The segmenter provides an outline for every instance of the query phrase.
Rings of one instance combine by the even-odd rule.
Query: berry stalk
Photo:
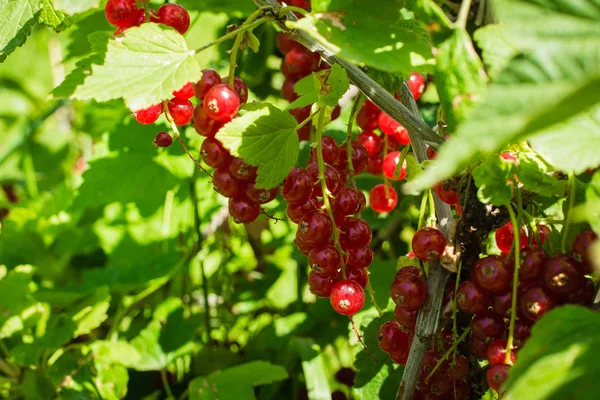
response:
[[[444,353],[443,357],[439,359],[434,367],[429,374],[425,379],[426,384],[443,363],[449,358],[450,354],[454,352],[458,346],[466,337],[471,331],[471,327],[467,327],[463,332],[459,338],[455,340],[451,347]]]
[[[246,32],[256,26],[261,25],[259,24],[253,23],[263,11],[262,9],[258,9],[247,18],[240,28],[235,31],[240,31],[238,32],[231,51],[229,72],[228,81],[229,86],[233,88],[234,87],[235,71],[237,59],[237,55],[238,51],[243,39]],[[263,19],[265,20],[260,23],[265,22],[270,18],[264,17],[255,22],[257,22]]]
[[[345,142],[347,147],[347,159],[349,172],[349,179],[351,184],[354,189],[357,189],[356,183],[354,177],[354,169],[352,157],[353,153],[352,140],[352,136],[353,124],[355,120],[359,110],[359,105],[362,99],[362,93],[359,92],[355,98],[351,112],[348,123]]]
[[[562,235],[563,235],[561,245],[561,252],[566,254],[567,246],[567,240],[571,221],[572,217],[572,210],[574,206],[575,202],[575,180],[573,172],[570,172],[568,176],[569,193],[568,198],[569,202],[569,206],[565,220],[565,224],[563,228]]]
[[[520,253],[520,239],[518,234],[514,234],[514,244],[513,244],[515,255],[514,257],[515,261],[513,279],[511,310],[509,332],[507,342],[505,364],[511,364],[511,354],[514,338],[514,331],[517,309],[518,281],[519,283]],[[508,209],[512,225],[513,225],[514,232],[519,232],[519,222],[511,205],[509,203]],[[516,193],[519,193],[518,189]]]
[[[266,16],[260,18],[253,22],[246,25],[248,22],[248,20],[238,28],[221,37],[198,48],[194,50],[194,54],[198,54],[203,51],[213,46],[235,37],[239,34],[251,29],[255,28],[263,23],[268,22],[273,20],[273,16]]]

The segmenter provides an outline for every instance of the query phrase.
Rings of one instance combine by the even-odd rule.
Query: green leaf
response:
[[[507,182],[514,174],[513,164],[512,161],[508,162],[497,156],[491,156],[473,170],[472,175],[478,190],[477,194],[480,201],[485,204],[502,205],[508,204],[512,199],[512,189]]]
[[[420,268],[419,260],[415,257],[403,256],[399,256],[397,262],[397,270],[399,270],[402,268],[411,266],[415,267]]]
[[[389,72],[381,71],[375,68],[367,68],[366,74],[374,80],[387,91],[391,93],[395,93],[400,90],[403,82],[403,78],[402,74]]]
[[[586,201],[582,204],[573,209],[573,217],[575,222],[588,222],[596,233],[600,235],[600,173],[598,170],[592,178],[587,187],[585,195]]]
[[[257,188],[271,188],[280,184],[288,174],[292,167],[296,165],[299,151],[299,141],[296,132],[297,122],[290,114],[266,103],[257,103],[245,107],[246,112],[220,129],[216,136],[233,155],[241,157],[249,164],[258,167],[258,175],[256,183]]]
[[[477,30],[474,34],[474,38],[478,45],[482,50],[482,55],[483,61],[487,67],[487,71],[491,78],[495,78],[499,76],[500,72],[507,66],[512,58],[518,54],[518,49],[511,43],[514,39],[510,30],[505,25],[491,24]]]
[[[14,51],[18,47],[23,45],[32,28],[35,23],[36,17],[40,10],[40,0],[0,0],[0,19],[2,23],[0,26],[0,62],[4,61],[8,55]]]
[[[100,6],[104,7],[104,1],[101,5],[101,0],[54,0],[54,5],[56,10],[64,11],[66,13],[70,15],[78,13],[81,13]]]
[[[519,352],[518,360],[510,371],[509,379],[504,387],[512,398],[534,400],[577,398],[582,400],[595,399],[600,391],[600,382],[597,378],[600,373],[600,365],[597,361],[599,356],[600,340],[597,333],[600,328],[600,315],[583,307],[571,306],[564,306],[550,312],[534,325],[531,336]]]
[[[238,14],[242,16],[248,15],[256,10],[256,8],[254,4],[245,0],[230,0],[226,1],[218,0],[180,0],[177,2],[189,10],[207,11],[208,10],[212,13],[217,13]]]
[[[324,355],[320,347],[316,344],[314,340],[310,338],[293,338],[290,342],[289,346],[295,350],[300,357],[308,393],[309,400],[331,400],[331,391],[327,377],[328,377]]]
[[[10,325],[10,319],[15,317],[20,319],[20,314],[26,309],[31,306],[34,302],[31,296],[33,282],[32,281],[34,271],[32,267],[22,266],[11,271],[0,280],[0,339],[9,336]]]
[[[549,174],[548,166],[544,162],[539,156],[532,152],[518,152],[518,164],[516,168],[516,172],[519,182],[523,184],[527,191],[537,193],[543,196],[560,198],[564,197],[567,185],[565,181],[560,181]]]
[[[293,25],[304,30],[314,37],[324,42],[326,46],[343,58],[358,64],[365,64],[386,72],[399,72],[407,76],[413,71],[429,72],[433,63],[429,35],[420,21],[403,19],[400,12],[404,5],[402,1],[375,0],[370,1],[334,0],[313,3],[313,11],[318,17],[305,17]]]
[[[55,9],[54,5],[52,0],[41,0],[40,4],[42,9],[38,19],[38,22],[51,28],[56,28],[64,21],[65,17],[64,13]]]
[[[40,371],[27,370],[24,375],[23,380],[19,388],[27,400],[45,400],[52,399],[55,392],[55,388],[47,375]]]
[[[221,372],[216,372],[204,377],[194,378],[189,385],[189,396],[191,400],[251,400],[255,399],[253,387],[271,383],[286,379],[288,375],[286,371],[283,367],[263,361],[255,361],[233,367]]]
[[[468,117],[475,104],[481,99],[486,87],[486,76],[480,59],[474,49],[468,32],[458,28],[449,38],[440,45],[437,59],[435,76],[437,89],[444,109],[447,124],[450,131],[454,130],[456,125]]]
[[[295,84],[294,88],[299,97],[288,108],[292,109],[309,105],[316,103],[323,104],[333,108],[338,104],[338,102],[349,89],[349,83],[346,72],[343,68],[335,63],[330,69],[324,70],[310,75],[302,79]]]
[[[188,49],[184,38],[177,32],[171,28],[158,24],[143,24],[142,26],[128,29],[122,38],[108,40],[108,48],[103,65],[92,66],[92,74],[86,78],[84,84],[75,91],[74,97],[84,100],[94,99],[100,101],[122,98],[131,110],[138,110],[167,99],[171,96],[173,91],[179,89],[188,82],[199,80],[200,68],[194,57],[194,51]]]

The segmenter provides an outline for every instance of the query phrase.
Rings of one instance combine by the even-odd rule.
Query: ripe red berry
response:
[[[418,314],[418,310],[410,309],[404,306],[396,305],[394,312],[396,321],[407,331],[413,331],[415,328]]]
[[[485,339],[480,337],[476,335],[471,335],[469,343],[469,349],[472,355],[476,358],[481,359],[485,359],[486,357],[487,343]]]
[[[339,253],[335,247],[329,244],[316,247],[311,250],[308,256],[308,263],[312,270],[317,274],[324,277],[332,277],[336,275],[341,263],[341,258]]]
[[[246,163],[245,163],[243,159],[237,157],[233,157],[229,166],[229,170],[236,179],[243,181],[254,181],[257,175],[257,167],[252,166]]]
[[[329,297],[331,293],[334,284],[334,280],[330,277],[322,277],[318,275],[315,271],[311,270],[308,275],[308,282],[309,290],[314,294],[319,297]]]
[[[399,171],[399,174],[396,179],[395,172],[396,174],[396,168],[399,163],[401,154],[399,151],[395,151],[389,153],[384,157],[382,166],[383,172],[389,179],[396,180],[400,180],[406,178],[406,160],[404,160],[402,166]]]
[[[106,3],[105,10],[105,15],[109,23],[118,27],[132,27],[137,20],[138,16],[138,9],[135,0],[110,0]]]
[[[412,266],[404,266],[399,269],[396,274],[394,279],[399,279],[399,277],[406,274],[411,275],[418,276],[416,277],[421,277],[421,271],[419,268]]]
[[[172,98],[168,103],[168,109],[171,116],[175,124],[179,126],[185,125],[189,123],[191,119],[194,112],[194,106],[190,100],[177,98]]]
[[[231,161],[231,156],[228,150],[223,147],[221,143],[217,140],[213,138],[208,138],[203,141],[201,147],[200,156],[205,163],[211,167],[216,168],[224,167],[228,166]]]
[[[452,380],[457,381],[464,379],[468,375],[469,369],[469,363],[467,359],[464,355],[457,355],[454,365],[449,367],[447,373],[448,377]]]
[[[349,187],[342,187],[336,195],[334,200],[332,206],[334,213],[338,213],[346,216],[355,214],[359,210],[360,206],[360,198],[359,194],[356,190]]]
[[[281,53],[285,55],[292,50],[295,49],[301,50],[303,47],[301,44],[293,40],[289,35],[282,32],[278,32],[276,39],[277,46]]]
[[[383,157],[380,155],[376,155],[374,156],[369,158],[366,170],[369,174],[375,175],[377,176],[382,174],[383,170],[382,168],[383,164]]]
[[[309,212],[318,209],[322,204],[314,197],[310,197],[306,202],[302,203],[288,203],[287,210],[287,214],[290,219],[295,223],[299,223],[303,216]]]
[[[281,93],[281,97],[286,100],[290,102],[290,103],[294,101],[298,98],[298,94],[295,91],[294,87],[296,83],[296,81],[291,79],[286,79],[283,84],[282,86]]]
[[[442,232],[437,229],[430,227],[424,227],[415,233],[412,240],[412,248],[415,255],[418,258],[422,261],[432,261],[440,258],[446,246],[446,239]]]
[[[172,138],[169,133],[165,132],[159,132],[156,136],[153,143],[155,146],[162,147],[169,147],[172,143],[173,142]]]
[[[591,269],[592,263],[591,245],[598,240],[598,235],[594,232],[590,230],[587,230],[580,233],[575,239],[572,245],[572,253],[575,260],[583,264],[585,273],[592,273]],[[541,230],[540,233],[541,236]]]
[[[483,289],[489,292],[496,293],[508,290],[512,281],[512,269],[500,256],[494,255],[490,255],[475,262],[473,266],[473,278],[476,284]]]
[[[513,226],[511,222],[507,222],[507,223],[498,229],[495,234],[496,245],[501,251],[505,253],[509,253],[512,247],[514,239],[514,231]],[[526,246],[528,242],[528,238],[523,228],[520,229],[519,239],[520,247],[522,248]]]
[[[483,311],[476,314],[472,321],[472,334],[485,339],[489,342],[489,339],[495,339],[501,337],[505,327],[504,321],[502,317],[490,311]]]
[[[566,255],[560,255],[551,258],[546,261],[544,265],[544,275],[543,273],[545,287],[551,294],[558,295],[565,295],[576,291],[583,281],[584,277],[582,272],[578,267],[575,260],[571,257]]]
[[[367,151],[362,144],[357,141],[352,141],[351,145],[352,149],[352,163],[354,174],[357,175],[361,173],[366,169],[369,159]],[[344,145],[339,149],[339,154],[336,165],[342,170],[346,170],[348,166],[348,146]]]
[[[291,0],[290,3],[290,5],[297,7],[302,8],[306,10],[309,10],[311,6],[311,1],[309,0]]]
[[[218,131],[217,126],[217,122],[207,116],[206,112],[201,104],[195,107],[193,114],[193,125],[197,133],[202,136],[207,137],[214,137]]]
[[[297,233],[296,236],[293,242],[297,249],[303,254],[307,256],[309,255],[312,250],[315,246],[308,245],[304,243],[302,239],[298,237]]]
[[[436,150],[432,147],[428,145],[427,148],[426,155],[429,160],[434,160],[437,154]]]
[[[173,28],[183,35],[189,28],[190,24],[190,16],[186,9],[180,5],[176,4],[169,3],[161,6],[158,10],[158,22],[164,24]]]
[[[246,104],[248,99],[248,90],[247,86],[244,81],[240,78],[238,77],[234,77],[234,86],[233,88],[238,95],[240,100],[240,104]],[[224,84],[228,84],[229,77],[226,77],[222,79],[222,83]]]
[[[504,383],[508,378],[508,372],[510,368],[507,364],[496,364],[491,366],[490,366],[486,374],[486,380],[490,388],[495,389],[493,390],[499,391]]]
[[[340,228],[340,245],[345,249],[352,247],[365,246],[371,242],[372,236],[372,231],[367,222],[360,218],[352,217],[348,217]]]
[[[423,279],[417,276],[410,274],[403,274],[394,279],[390,289],[390,296],[395,303],[409,309],[418,309],[424,302],[427,296],[427,286]]]
[[[194,97],[194,86],[192,82],[187,82],[183,87],[178,90],[173,91],[173,96],[177,98],[187,100],[193,97]]]
[[[304,203],[309,199],[312,194],[314,184],[311,175],[305,170],[301,168],[295,167],[290,172],[286,178],[281,188],[281,194],[288,203]]]
[[[409,347],[410,334],[402,330],[399,324],[395,321],[387,321],[381,325],[377,335],[380,348],[387,353],[391,353],[400,351]]]
[[[338,159],[339,149],[337,143],[333,137],[329,136],[323,136],[321,142],[323,159],[325,163],[332,164]],[[317,150],[315,147],[312,151],[313,160],[317,160]]]
[[[457,192],[447,185],[443,183],[439,183],[433,187],[434,192],[437,194],[441,201],[445,203],[450,205],[454,205],[459,204],[459,201]]]
[[[343,185],[342,176],[338,169],[328,164],[325,164],[324,169],[324,173],[326,185],[327,189],[332,193],[330,194],[336,195]],[[312,179],[315,184],[313,188],[313,195],[320,197],[323,195],[322,190],[322,186],[319,181],[319,170],[318,164],[316,161],[309,164],[306,170],[310,175]]]
[[[431,373],[440,360],[443,359],[444,354],[438,351],[434,350],[427,350],[424,355],[424,358],[422,364],[422,370],[427,374]],[[441,366],[437,370],[442,372],[446,370],[449,365],[449,361],[445,359],[440,365]]]
[[[236,223],[249,223],[255,220],[259,217],[260,211],[260,206],[248,198],[244,195],[229,199],[229,213],[232,217]]]
[[[373,250],[368,246],[360,246],[358,247],[351,247],[346,250],[347,254],[347,258],[346,265],[351,267],[362,268],[366,268],[372,263],[374,256]]]
[[[141,124],[152,124],[158,120],[163,111],[163,105],[164,104],[160,103],[141,110],[139,110],[133,113],[135,120]]]
[[[330,297],[331,305],[335,311],[343,315],[352,315],[359,311],[363,306],[365,297],[363,288],[355,281],[347,279],[337,282],[332,288]]]
[[[390,353],[390,356],[394,362],[400,365],[404,365],[407,363],[410,351],[410,344],[409,347],[405,349],[403,349],[399,351]]]
[[[304,48],[293,48],[287,53],[285,55],[281,65],[281,71],[286,78],[291,79],[300,79],[310,74],[316,65],[314,57],[310,51]]]
[[[227,121],[236,115],[239,110],[240,104],[240,98],[236,91],[225,84],[218,84],[210,89],[204,98],[203,105],[208,117],[217,121]]]
[[[573,292],[566,295],[566,302],[569,304],[576,304],[584,306],[589,306],[592,302],[594,298],[595,294],[595,286],[593,280],[585,278],[582,285]]]
[[[522,321],[518,320],[520,321],[516,321],[514,329],[514,346],[518,347],[522,346],[531,334],[531,326],[527,323],[531,323],[528,321]]]
[[[524,317],[530,321],[534,322],[540,319],[544,314],[555,306],[555,302],[549,294],[542,288],[538,286],[535,286],[530,288],[523,293],[519,294],[518,300],[519,310]]]
[[[406,145],[410,143],[410,142],[406,128],[400,124],[387,114],[382,112],[378,117],[378,125],[382,132],[388,135],[392,136],[402,145]]]
[[[367,270],[365,268],[347,267],[346,270],[346,278],[356,282],[363,288],[367,285],[369,277]],[[342,280],[343,278],[341,271],[338,275],[338,280]]]
[[[492,303],[492,307],[493,311],[499,315],[505,316],[509,315],[511,310],[512,304],[512,290],[509,290],[503,293],[498,293],[493,296]]]
[[[473,281],[468,280],[461,283],[456,294],[457,298],[456,300],[458,309],[463,312],[469,314],[474,314],[486,310],[490,302],[487,293],[477,286]]]
[[[198,100],[202,101],[208,92],[215,86],[222,83],[220,75],[214,70],[208,70],[202,71],[202,76],[200,80],[194,85],[194,94]]]
[[[374,130],[377,126],[378,117],[380,112],[379,108],[373,103],[367,99],[361,109],[357,115],[357,123],[362,129],[366,131],[370,131]]]
[[[415,100],[418,100],[421,96],[425,89],[425,79],[423,75],[413,72],[408,79],[407,83],[412,93]]]
[[[392,186],[388,186],[386,194],[386,189],[384,184],[380,184],[374,187],[373,187],[369,194],[369,203],[371,208],[376,212],[380,213],[389,212],[393,210],[396,206],[398,201],[398,196],[396,192]]]
[[[303,216],[298,225],[298,229],[297,234],[306,244],[315,246],[327,243],[333,231],[333,226],[331,221],[325,212],[319,210],[315,210],[308,213]]]
[[[212,182],[215,190],[220,194],[225,197],[230,198],[241,195],[245,192],[246,187],[244,183],[235,178],[228,168],[224,167],[223,168],[219,168],[214,171],[212,177]]]
[[[376,135],[372,132],[368,131],[364,131],[357,136],[357,141],[363,145],[367,151],[369,157],[374,156],[378,154],[381,148],[381,139]]]
[[[519,281],[526,283],[533,283],[539,281],[542,275],[545,263],[547,259],[547,255],[542,249],[534,247],[527,247],[521,251],[520,258]]]
[[[488,361],[490,365],[500,364],[504,364],[506,359],[506,353],[507,341],[503,339],[496,339],[490,343],[487,347],[486,356]],[[516,353],[513,348],[510,357],[510,364],[514,364],[516,360]]]
[[[264,204],[268,203],[274,199],[277,195],[277,188],[265,189],[257,189],[255,183],[249,183],[246,190],[246,194],[249,199],[258,204]]]

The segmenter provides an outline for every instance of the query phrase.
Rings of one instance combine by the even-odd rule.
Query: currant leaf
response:
[[[40,0],[0,0],[0,20],[4,21],[0,27],[0,62],[4,61],[8,55],[14,51],[18,47],[23,45],[36,22],[37,17],[40,12]]]

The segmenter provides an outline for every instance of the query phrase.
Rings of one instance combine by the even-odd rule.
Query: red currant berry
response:
[[[233,218],[236,223],[248,223],[252,222],[257,219],[260,213],[260,206],[248,198],[244,195],[236,197],[229,199],[229,213]]]
[[[290,3],[290,5],[307,10],[309,10],[311,7],[311,1],[309,0],[291,0]]]
[[[449,378],[445,375],[440,373],[436,373],[429,382],[429,386],[431,394],[437,398],[439,398],[446,394],[450,391],[452,384]]]
[[[347,260],[346,265],[352,267],[360,268],[364,268],[368,267],[372,263],[374,256],[373,250],[368,246],[362,246],[358,247],[351,247],[346,250],[347,254]]]
[[[194,94],[198,100],[202,101],[208,92],[215,86],[221,83],[221,78],[219,74],[214,70],[203,70],[201,79],[194,86]]]
[[[223,147],[221,143],[217,140],[213,138],[208,138],[203,141],[201,147],[200,156],[205,163],[211,167],[216,168],[224,167],[228,166],[231,161],[231,157],[229,151]]]
[[[426,155],[429,160],[432,160],[436,158],[437,153],[436,151],[433,147],[429,146],[427,148]]]
[[[330,121],[333,121],[340,117],[341,113],[341,107],[338,105],[336,105],[333,109],[331,114]]]
[[[514,231],[512,223],[508,222],[497,230],[495,234],[496,245],[502,252],[509,253],[512,247],[514,239]],[[523,229],[521,227],[519,238],[520,248],[526,247],[528,242],[528,238]]]
[[[194,106],[190,100],[186,100],[177,98],[172,98],[168,103],[168,109],[171,116],[175,124],[179,126],[185,125],[189,123],[193,115],[194,111]]]
[[[245,163],[243,159],[237,157],[233,157],[229,167],[230,171],[235,178],[242,181],[254,181],[257,175],[257,167],[252,166],[246,163]]]
[[[322,149],[322,154],[324,162],[329,164],[333,164],[338,158],[339,153],[339,149],[337,144],[334,138],[330,136],[323,136],[321,141]],[[312,151],[313,160],[317,160],[317,150],[315,147]]]
[[[281,93],[281,97],[286,100],[290,102],[290,103],[294,101],[298,98],[298,94],[295,91],[294,87],[297,81],[289,79],[286,79],[283,84],[282,86]]]
[[[357,175],[361,173],[366,169],[369,159],[367,151],[363,145],[357,141],[353,141],[351,144],[352,150],[352,163],[354,175]],[[341,170],[345,170],[348,166],[348,146],[344,145],[339,149],[339,156],[337,160],[337,164]]]
[[[296,108],[289,110],[289,113],[295,118],[298,123],[302,123],[305,120],[310,117],[311,113],[311,107],[309,104],[308,106]],[[308,124],[304,126],[309,126],[309,124]]]
[[[132,27],[137,20],[138,16],[138,10],[135,0],[109,0],[105,7],[105,15],[109,23],[118,27]]]
[[[282,32],[278,32],[276,39],[277,46],[280,52],[285,55],[289,52],[294,49],[300,50],[304,47],[301,44],[293,40],[289,35]]]
[[[419,99],[424,91],[425,87],[425,79],[423,75],[413,72],[408,79],[407,83],[412,93],[415,100]]]
[[[407,363],[410,351],[410,345],[409,348],[400,350],[400,351],[390,353],[390,356],[394,362],[400,365],[404,365]]]
[[[406,308],[415,310],[421,306],[427,297],[427,286],[423,279],[417,276],[410,274],[404,274],[395,279],[392,284],[390,290],[390,296],[395,303]]]
[[[180,89],[173,92],[173,96],[179,99],[187,100],[193,97],[194,97],[194,86],[192,82],[189,82],[186,84]]]
[[[360,133],[357,137],[357,141],[363,145],[367,151],[369,158],[378,154],[381,148],[381,139],[376,135],[373,132],[367,131]]]
[[[400,180],[406,178],[406,160],[404,160],[402,166],[399,171],[399,174],[396,178],[396,169],[398,164],[400,160],[401,153],[398,151],[393,151],[395,152],[388,153],[384,158],[382,166],[383,172],[389,179],[396,180]]]
[[[144,8],[142,7],[137,10],[136,18],[134,22],[133,26],[140,26],[144,23],[146,22],[146,14]]]
[[[202,104],[200,104],[195,107],[193,115],[193,124],[196,131],[199,135],[206,137],[214,137],[219,129],[215,129],[217,123],[206,115],[206,113]]]
[[[376,212],[380,213],[389,212],[393,210],[396,206],[398,202],[398,196],[396,192],[392,186],[388,186],[386,191],[385,184],[380,184],[372,188],[369,194],[369,203],[371,208]]]
[[[492,307],[493,311],[499,315],[506,316],[510,313],[512,305],[512,292],[513,291],[509,290],[503,293],[498,293],[494,295],[492,302]]]
[[[580,233],[575,239],[572,245],[572,253],[575,260],[583,264],[585,268],[584,272],[588,274],[592,272],[591,268],[592,262],[591,245],[599,239],[596,233],[590,230],[587,230]]]
[[[306,202],[302,203],[288,203],[287,210],[287,214],[290,219],[295,223],[299,223],[303,216],[309,212],[318,209],[322,205],[315,197],[311,197]]]
[[[330,297],[332,307],[337,313],[344,315],[352,315],[359,311],[363,306],[365,298],[364,291],[360,284],[355,281],[347,279],[338,282],[333,286]]]
[[[589,306],[592,302],[594,298],[595,294],[595,286],[593,280],[585,277],[583,284],[574,292],[567,294],[566,299],[567,304],[576,304],[584,306]]]
[[[477,260],[473,266],[473,279],[478,286],[487,291],[494,293],[502,292],[508,290],[511,284],[512,278],[512,268],[499,256],[495,255],[491,255],[484,258]]]
[[[370,244],[372,237],[372,231],[367,222],[360,218],[348,217],[340,228],[340,243],[345,250],[351,247],[365,246]]]
[[[487,343],[484,338],[481,338],[475,335],[471,335],[469,343],[469,349],[471,353],[475,358],[480,359],[485,359],[486,357]]]
[[[486,380],[490,388],[494,389],[495,391],[499,391],[504,383],[508,378],[508,372],[510,368],[507,364],[496,364],[489,367],[486,374]]]
[[[208,117],[217,121],[226,121],[234,117],[239,110],[240,104],[240,96],[231,88],[225,84],[218,84],[210,89],[204,98],[203,105]]]
[[[377,335],[380,348],[387,353],[391,353],[400,351],[409,347],[410,333],[403,331],[398,323],[394,321],[387,321],[381,325]]]
[[[439,361],[443,359],[443,353],[435,350],[426,350],[422,364],[422,369],[426,374],[430,374],[433,370]],[[437,370],[442,372],[446,370],[449,365],[449,361],[445,359]]]
[[[418,258],[422,261],[432,261],[440,258],[446,246],[446,239],[442,232],[437,229],[430,227],[424,227],[415,233],[412,240],[412,248],[415,255]]]
[[[366,287],[369,277],[367,270],[365,268],[347,267],[346,270],[346,278],[353,281],[357,282],[362,288]],[[343,278],[341,271],[338,275],[338,280],[342,280]]]
[[[233,87],[235,91],[238,95],[240,100],[240,104],[246,104],[248,99],[248,90],[247,86],[244,81],[240,78],[238,77],[234,77],[234,87]],[[224,84],[228,84],[229,78],[230,77],[226,77],[222,79],[222,83]]]
[[[534,247],[527,247],[521,251],[520,258],[519,281],[526,283],[533,283],[538,281],[542,276],[544,265],[547,259],[546,253],[541,249]]]
[[[169,133],[165,132],[159,132],[156,136],[153,143],[156,146],[166,148],[164,147],[169,147],[172,143],[173,142],[172,138]]]
[[[219,168],[214,171],[212,177],[212,182],[215,190],[220,194],[225,197],[230,198],[241,195],[245,192],[246,187],[244,183],[236,179],[231,173],[228,168],[222,167],[224,168]]]
[[[314,294],[319,297],[329,297],[332,291],[334,284],[334,280],[330,277],[322,277],[318,275],[315,271],[311,270],[308,275],[308,282],[309,290]]]
[[[403,306],[396,305],[394,312],[396,321],[407,331],[413,331],[415,328],[418,314],[418,310],[410,309]]]
[[[161,6],[158,10],[158,22],[171,27],[178,31],[182,35],[189,29],[190,23],[190,18],[189,14],[185,8],[180,5],[176,4],[169,3]]]
[[[458,291],[456,295],[457,306],[460,311],[469,314],[473,314],[481,312],[487,309],[490,302],[487,293],[481,289],[472,281],[467,280],[461,283]]]
[[[506,355],[507,341],[502,339],[496,339],[490,343],[487,347],[486,356],[488,361],[490,365],[500,364],[504,364],[506,360]],[[510,362],[511,366],[516,360],[516,353],[514,349],[511,351]]]
[[[447,376],[452,380],[457,381],[464,379],[468,375],[469,369],[469,363],[467,359],[464,355],[458,355],[455,361],[454,366],[450,366],[447,372]]]
[[[359,211],[360,205],[360,197],[358,191],[354,189],[347,187],[343,187],[336,195],[332,207],[334,213],[338,213],[345,216],[354,214]]]
[[[449,187],[443,183],[439,183],[433,187],[434,192],[437,194],[441,201],[445,203],[450,205],[454,205],[459,204],[459,201],[457,192],[453,190]]]
[[[286,178],[281,188],[281,194],[288,203],[304,203],[309,199],[312,194],[314,184],[311,175],[305,170],[301,168],[295,167],[290,172]]]
[[[139,110],[133,113],[135,120],[141,124],[152,124],[158,120],[163,111],[163,105],[164,104],[160,103],[141,110]]]
[[[370,174],[377,176],[381,175],[383,171],[383,159],[381,155],[376,155],[374,156],[369,158],[367,166],[366,171]]]
[[[419,277],[421,277],[421,271],[419,268],[412,266],[404,266],[399,269],[396,274],[394,279],[399,279],[400,276],[407,275],[413,275]]]
[[[331,194],[336,195],[343,185],[342,176],[338,169],[326,163],[324,171],[326,186]],[[310,174],[312,179],[315,184],[313,188],[313,194],[319,197],[323,196],[321,183],[319,181],[319,169],[317,162],[313,162],[308,165],[306,170]]]
[[[357,115],[357,124],[365,131],[370,131],[374,130],[377,126],[377,122],[380,111],[378,107],[374,103],[367,99],[361,109]]]
[[[531,327],[527,323],[520,321],[516,321],[514,329],[514,346],[518,347],[522,346],[525,342],[531,335]]]
[[[249,183],[246,192],[247,197],[254,202],[258,204],[264,204],[268,203],[274,199],[277,195],[277,188],[265,189],[257,189],[255,183]]]
[[[336,275],[341,263],[341,258],[339,253],[334,246],[328,244],[326,245],[316,247],[311,250],[308,256],[308,264],[316,274],[325,277],[332,277]]]
[[[405,127],[404,127],[387,114],[382,112],[378,117],[378,125],[382,132],[388,135],[392,136],[402,145],[406,145],[411,142],[408,138],[408,134]]]
[[[315,210],[308,213],[303,216],[298,225],[298,231],[297,233],[306,244],[315,246],[327,243],[333,231],[333,226],[331,221],[325,212],[319,210]]]
[[[556,295],[563,295],[575,292],[583,281],[583,275],[575,261],[572,257],[565,255],[560,255],[551,258],[546,261],[544,265],[544,284],[550,293]]]
[[[311,52],[304,48],[295,48],[286,53],[281,65],[281,71],[286,78],[291,79],[295,79],[297,80],[310,74],[316,65],[314,58]]]
[[[544,314],[555,306],[555,301],[548,295],[544,289],[538,286],[535,286],[530,288],[518,296],[519,310],[524,317],[530,321],[534,322],[540,319]]]
[[[472,334],[484,339],[488,342],[491,337],[492,340],[501,337],[505,327],[504,319],[500,316],[490,311],[484,311],[476,314],[472,321]]]
[[[303,254],[307,256],[308,256],[314,247],[315,246],[310,246],[303,242],[303,240],[296,235],[296,236],[293,242],[297,249]]]

